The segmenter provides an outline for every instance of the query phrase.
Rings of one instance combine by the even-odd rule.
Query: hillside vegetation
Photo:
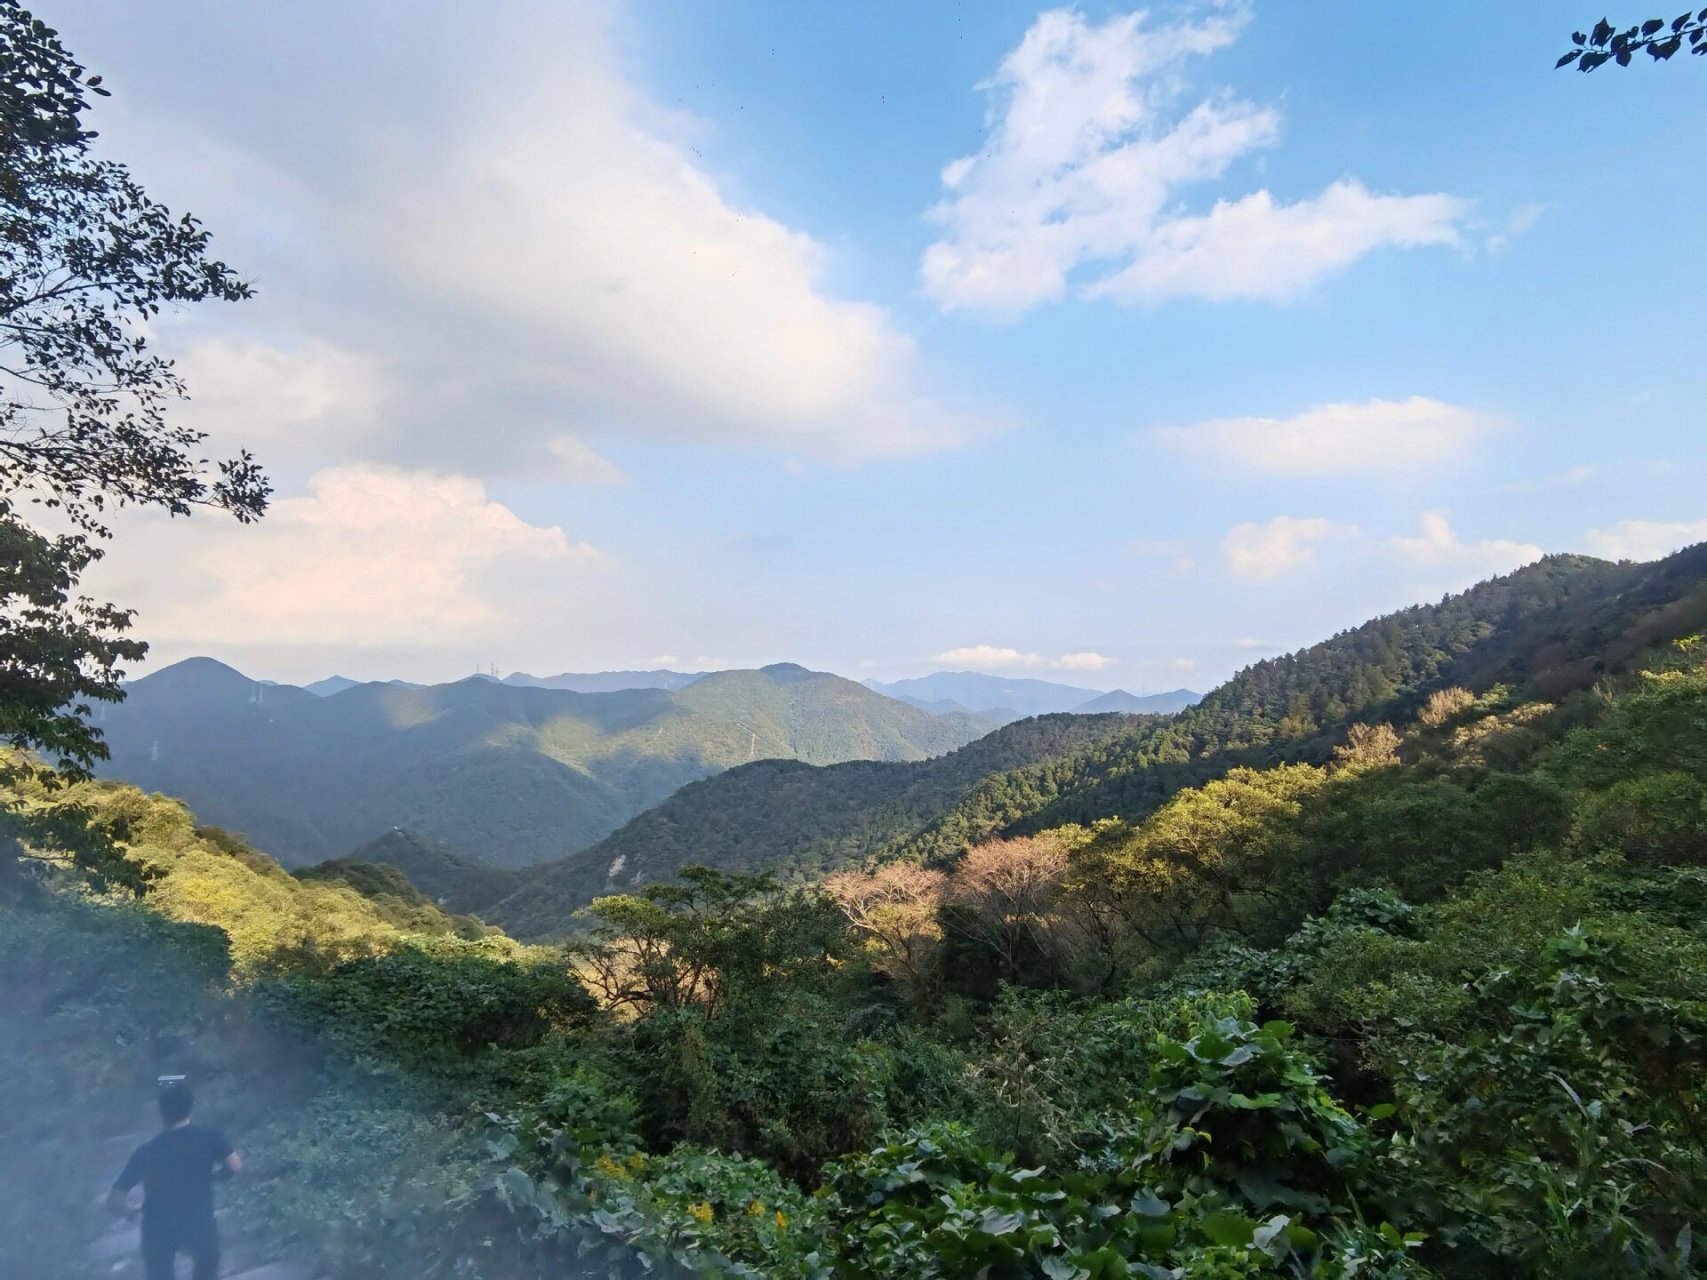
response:
[[[989,726],[971,715],[936,717],[831,675],[787,665],[713,673],[677,691],[650,688],[596,693],[508,685],[476,678],[427,688],[368,683],[322,697],[288,686],[263,686],[212,660],[195,658],[134,682],[123,705],[104,710],[100,724],[112,752],[102,775],[181,796],[207,820],[240,831],[292,867],[343,856],[397,826],[449,845],[496,867],[518,867],[580,850],[687,783],[738,764],[775,757],[821,764],[857,759],[915,761],[941,754],[980,736]]]
[[[1192,707],[1170,717],[1044,717],[1014,724],[941,759],[911,765],[747,766],[684,789],[580,854],[530,872],[521,888],[501,904],[470,903],[525,937],[564,933],[575,910],[613,886],[663,879],[690,862],[733,871],[764,869],[783,876],[819,874],[873,858],[951,859],[977,842],[1069,823],[1139,819],[1182,787],[1210,779],[1240,765],[1325,760],[1349,722],[1412,715],[1433,690],[1455,684],[1481,693],[1501,683],[1531,682],[1550,697],[1586,689],[1605,676],[1625,672],[1652,643],[1707,626],[1707,547],[1696,547],[1655,564],[1614,564],[1585,557],[1557,556],[1440,601],[1380,618],[1300,652],[1252,665]]]
[[[810,878],[888,852],[899,834],[923,828],[985,777],[1037,760],[1066,756],[1094,743],[1117,741],[1131,732],[1132,719],[1119,715],[1081,716],[1065,714],[1037,717],[1010,724],[948,755],[918,764],[860,762],[820,768],[793,761],[762,761],[686,787],[585,852],[526,872],[510,896],[499,903],[459,902],[463,909],[478,910],[524,937],[560,935],[570,927],[570,914],[606,890],[667,879],[683,865],[696,864],[732,871],[764,871],[784,879]]]
[[[140,907],[80,894],[68,868],[11,885],[0,907],[0,996],[14,1033],[0,1048],[17,1100],[0,1135],[39,1174],[0,1199],[0,1266],[50,1279],[73,1274],[53,1245],[83,1204],[56,1172],[49,1143],[73,1142],[158,1027],[199,1019],[194,1070],[255,1169],[239,1208],[283,1249],[336,1277],[542,1280],[549,1276],[933,1277],[1404,1280],[1703,1275],[1695,1240],[1707,1191],[1707,647],[1699,635],[1664,636],[1697,606],[1681,560],[1548,605],[1550,623],[1519,607],[1437,662],[1399,633],[1419,686],[1371,693],[1395,714],[1287,736],[1229,717],[1239,748],[1299,742],[1301,759],[1236,759],[1127,818],[1041,826],[930,861],[891,860],[790,890],[766,876],[686,868],[677,882],[599,899],[590,932],[559,952],[476,938],[384,876],[297,880],[167,801],[109,785],[27,797],[32,804],[82,803],[126,819],[125,847],[158,875]]]

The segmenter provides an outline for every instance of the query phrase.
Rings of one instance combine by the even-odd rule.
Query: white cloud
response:
[[[979,644],[949,650],[932,656],[931,661],[945,667],[978,670],[998,670],[1040,666],[1044,660],[1036,653],[1026,653],[1010,648]]]
[[[677,655],[665,653],[654,656],[645,660],[647,666],[653,668],[673,668],[680,660]]]
[[[447,301],[493,319],[517,352],[504,363],[553,400],[576,403],[581,432],[620,427],[704,443],[772,446],[839,461],[934,450],[960,442],[975,428],[920,391],[915,346],[881,306],[834,296],[823,284],[829,257],[820,242],[736,197],[695,158],[698,123],[663,112],[624,79],[596,8],[575,5],[561,10],[565,38],[521,57],[504,48],[501,76],[484,66],[442,139],[421,149],[439,163],[390,173],[368,234],[403,270]]]
[[[1245,297],[1285,301],[1298,295],[1321,278],[1384,246],[1417,247],[1458,244],[1457,225],[1467,206],[1449,195],[1399,196],[1373,194],[1354,180],[1332,183],[1320,196],[1291,204],[1277,203],[1265,189],[1234,201],[1219,201],[1207,215],[1159,221],[1152,230],[1152,241],[1126,268],[1087,287],[1087,296],[1107,296],[1120,301],[1157,302],[1181,296],[1220,300]]]
[[[1117,659],[1094,652],[1065,653],[1048,664],[1054,669],[1074,671],[1098,671],[1115,664]]]
[[[1193,671],[1196,667],[1196,661],[1188,657],[1181,657],[1173,660],[1172,666],[1174,670],[1184,673]]]
[[[1297,518],[1282,516],[1263,524],[1248,522],[1230,528],[1222,543],[1231,571],[1237,577],[1249,580],[1266,580],[1315,564],[1317,560],[1314,544],[1330,537],[1355,536],[1358,530],[1320,518]]]
[[[184,367],[193,395],[234,392],[223,419],[265,428],[343,366],[290,376],[329,351],[386,376],[379,419],[292,436],[293,457],[332,442],[311,456],[586,482],[554,444],[567,434],[598,450],[601,438],[640,435],[722,447],[766,447],[837,464],[955,447],[995,424],[943,402],[912,341],[887,308],[833,288],[834,256],[815,236],[772,215],[699,154],[709,126],[655,102],[625,75],[621,7],[598,0],[505,8],[474,30],[442,6],[421,11],[407,61],[394,59],[395,23],[379,14],[352,14],[340,28],[340,56],[387,74],[339,79],[338,91],[292,102],[292,129],[273,128],[267,93],[225,80],[174,94],[157,114],[129,117],[123,151],[219,230],[221,251],[260,281],[260,300],[230,322],[267,327],[265,345],[232,344]],[[197,331],[162,318],[163,348],[181,356]],[[236,97],[233,109],[209,115],[207,98]],[[247,34],[267,38],[260,18]]]
[[[1414,396],[1402,401],[1372,400],[1360,403],[1333,403],[1317,406],[1286,419],[1258,417],[1213,419],[1188,427],[1159,427],[1154,434],[1160,443],[1183,452],[1205,456],[1246,471],[1270,474],[1409,474],[1420,468],[1441,465],[1463,458],[1477,438],[1495,426],[1490,416],[1427,397]]]
[[[1278,652],[1281,646],[1273,642],[1251,637],[1243,637],[1232,641],[1233,647],[1241,650],[1271,652]]]
[[[1124,301],[1156,301],[1177,296],[1286,298],[1378,247],[1457,244],[1469,205],[1449,195],[1396,196],[1371,193],[1353,179],[1336,182],[1315,197],[1286,204],[1264,190],[1216,203],[1206,215],[1180,212],[1182,189],[1222,177],[1235,161],[1279,141],[1280,111],[1222,93],[1185,105],[1181,64],[1235,42],[1249,17],[1247,4],[1224,0],[1202,16],[1155,26],[1143,10],[1095,24],[1073,9],[1044,11],[983,87],[991,95],[990,138],[981,151],[950,163],[941,174],[945,197],[931,213],[944,232],[922,257],[921,273],[926,292],[946,309],[967,308],[1008,316],[1065,295],[1074,271],[1090,270],[1084,293]]]
[[[496,591],[492,578],[514,564],[526,565],[525,577],[540,591],[562,590],[562,575],[599,566],[606,559],[593,546],[570,540],[561,528],[530,525],[503,504],[489,500],[479,480],[365,466],[322,469],[309,480],[307,495],[276,500],[263,521],[248,528],[209,515],[189,523],[146,519],[116,545],[113,573],[133,575],[116,595],[139,608],[141,633],[168,646],[335,645],[354,650],[500,636],[520,623],[517,593]],[[150,568],[166,557],[180,562],[176,582],[159,582]]]
[[[372,360],[317,339],[289,350],[213,339],[191,347],[175,361],[192,397],[174,414],[185,425],[208,433],[215,444],[248,447],[264,460],[321,456],[371,442],[383,431],[382,413],[392,393]]]
[[[1511,240],[1531,230],[1547,211],[1548,206],[1541,203],[1530,203],[1518,207],[1511,212],[1501,229],[1489,235],[1485,241],[1486,248],[1491,252],[1497,253],[1507,247]]]
[[[1589,552],[1604,559],[1645,561],[1659,559],[1682,548],[1707,540],[1707,519],[1690,522],[1660,522],[1644,520],[1624,520],[1609,527],[1589,530],[1585,539]]]
[[[1541,558],[1544,553],[1539,545],[1503,539],[1490,539],[1464,543],[1452,527],[1444,511],[1424,513],[1420,519],[1422,534],[1417,537],[1394,537],[1390,543],[1400,558],[1410,564],[1431,570],[1451,570],[1457,573],[1485,577],[1506,573]]]
[[[557,437],[549,443],[549,451],[557,463],[557,479],[589,484],[620,484],[626,482],[627,477],[619,468],[595,452],[575,436],[566,434]]]

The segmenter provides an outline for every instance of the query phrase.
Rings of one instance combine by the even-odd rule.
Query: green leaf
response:
[[[1206,1216],[1197,1223],[1197,1229],[1214,1244],[1229,1246],[1249,1245],[1253,1240],[1258,1224],[1242,1215],[1228,1211],[1222,1211]]]
[[[1131,1212],[1146,1217],[1162,1217],[1170,1212],[1171,1206],[1152,1191],[1146,1189],[1139,1192],[1131,1201]]]

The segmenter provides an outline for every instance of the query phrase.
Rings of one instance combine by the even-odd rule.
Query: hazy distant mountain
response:
[[[885,694],[935,715],[973,715],[988,721],[997,726],[1004,725],[1025,717],[1010,708],[991,708],[975,711],[951,699],[928,700],[904,694]],[[867,681],[868,687],[872,687],[872,682]]]
[[[1075,713],[1088,714],[1119,712],[1131,714],[1171,714],[1196,704],[1204,695],[1182,688],[1167,692],[1149,695],[1135,695],[1123,690],[1117,689],[1074,708]]]
[[[700,679],[705,673],[686,673],[660,669],[647,671],[611,671],[592,673],[564,673],[553,676],[539,677],[519,672],[504,677],[503,683],[516,686],[549,688],[583,692],[607,692],[644,688],[680,689]]]
[[[358,686],[363,683],[340,675],[336,675],[299,687],[308,692],[325,698]],[[420,684],[399,679],[392,679],[382,683],[404,688],[423,688]],[[264,681],[258,682],[273,687],[277,682]]]
[[[951,750],[989,731],[990,723],[969,715],[934,716],[839,677],[784,664],[758,670],[711,673],[678,690],[647,688],[591,693],[513,685],[477,677],[424,689],[369,682],[323,697],[292,686],[265,686],[220,663],[204,658],[185,661],[132,683],[125,703],[101,709],[99,721],[113,754],[101,773],[185,798],[204,821],[244,832],[258,846],[292,866],[341,856],[398,825],[497,865],[520,866],[581,849],[688,782],[755,759],[786,758],[821,764],[851,760],[916,761]]]
[[[867,686],[887,695],[920,706],[947,700],[975,713],[1006,712],[1008,719],[1076,710],[1088,701],[1100,697],[1104,691],[1029,678],[1007,678],[972,672],[939,673],[888,683],[866,681]]]
[[[362,683],[340,675],[335,675],[301,686],[305,691],[320,696],[330,696]]]

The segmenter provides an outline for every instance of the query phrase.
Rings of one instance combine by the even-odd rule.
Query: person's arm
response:
[[[129,1201],[130,1193],[140,1181],[140,1162],[141,1150],[139,1149],[129,1159],[108,1194],[106,1204],[108,1211],[116,1215],[123,1215],[129,1212]]]
[[[242,1169],[242,1158],[222,1131],[212,1130],[213,1144],[212,1152],[213,1161],[219,1176],[226,1178],[235,1177]]]

